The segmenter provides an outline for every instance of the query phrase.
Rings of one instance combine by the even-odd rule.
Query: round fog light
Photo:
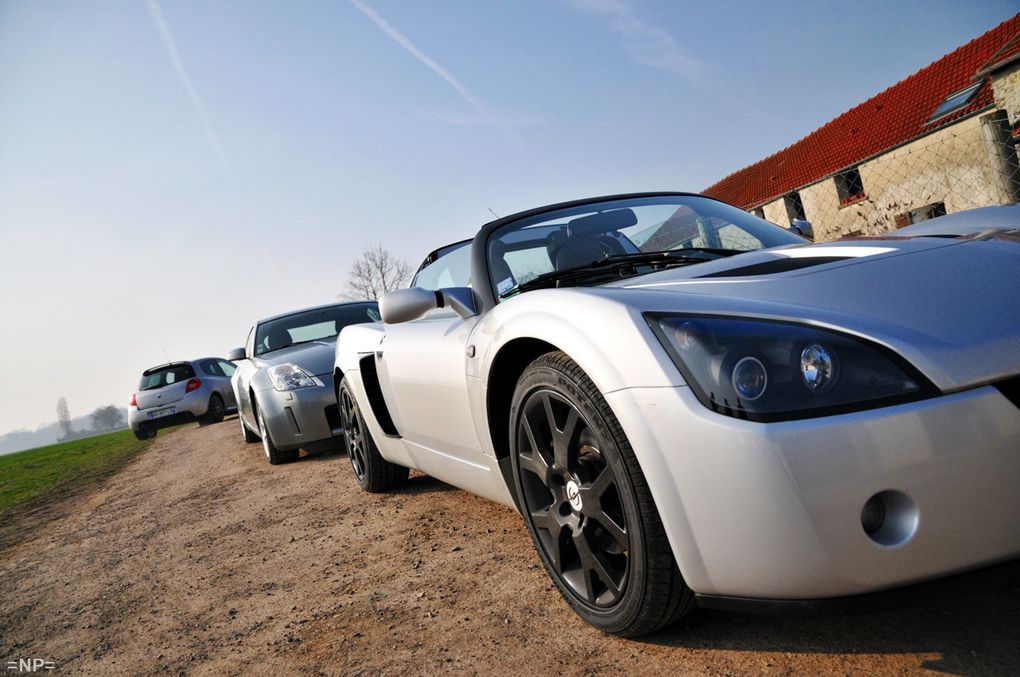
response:
[[[800,365],[802,379],[806,387],[811,391],[817,393],[825,392],[835,383],[837,367],[834,353],[824,345],[817,343],[813,343],[804,348],[801,354]]]
[[[885,519],[885,507],[880,495],[874,495],[865,504],[862,511],[861,520],[864,531],[869,535],[873,534],[882,527]]]
[[[883,547],[899,547],[910,541],[917,531],[920,521],[920,510],[912,498],[905,493],[897,490],[886,490],[873,495],[865,502],[860,515],[862,529],[870,540]]]
[[[761,361],[754,357],[749,356],[743,358],[737,362],[733,369],[732,380],[733,387],[740,397],[748,401],[756,400],[764,394],[767,386],[767,372]]]

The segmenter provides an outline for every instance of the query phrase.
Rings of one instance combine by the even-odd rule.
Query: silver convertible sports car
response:
[[[268,462],[275,465],[296,459],[301,448],[311,451],[323,451],[341,447],[341,426],[332,378],[334,347],[337,335],[347,325],[380,320],[376,302],[352,302],[316,307],[264,319],[251,328],[245,346],[232,351],[228,357],[237,361],[237,369],[231,381],[237,404],[242,435],[247,443],[261,440]]]
[[[360,486],[377,491],[401,483],[410,467],[520,510],[542,562],[563,596],[582,618],[607,632],[636,636],[668,624],[698,605],[726,609],[810,609],[900,598],[909,592],[1012,572],[1020,550],[1020,239],[1015,231],[988,229],[968,237],[866,239],[814,244],[723,203],[697,195],[656,193],[583,200],[529,211],[488,223],[473,240],[434,252],[417,273],[414,288],[391,293],[379,301],[384,324],[348,326],[337,343],[336,381],[349,454]]]

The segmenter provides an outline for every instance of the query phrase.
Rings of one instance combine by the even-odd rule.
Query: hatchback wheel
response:
[[[157,433],[157,429],[149,423],[142,423],[137,430],[132,431],[137,440],[146,440],[154,438]]]
[[[361,410],[346,378],[344,378],[338,391],[338,401],[344,433],[345,447],[353,469],[355,478],[363,490],[371,492],[381,492],[401,486],[406,482],[409,472],[408,468],[389,462],[381,456],[362,415]]]
[[[222,397],[218,393],[214,393],[210,399],[206,414],[200,420],[200,425],[206,425],[218,423],[224,419],[225,413],[225,406]]]
[[[524,519],[542,561],[561,594],[580,617],[605,632],[627,636],[645,635],[676,620],[695,607],[694,597],[679,572],[646,481],[621,426],[596,387],[578,365],[560,351],[541,356],[526,369],[515,390],[511,412],[512,468]]]

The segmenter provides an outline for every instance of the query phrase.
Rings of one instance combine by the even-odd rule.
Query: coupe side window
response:
[[[219,360],[218,363],[220,369],[226,377],[232,377],[236,369],[236,365],[229,361],[223,360]]]

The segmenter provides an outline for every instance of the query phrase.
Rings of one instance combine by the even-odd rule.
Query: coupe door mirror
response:
[[[452,309],[463,319],[477,314],[473,292],[467,287],[450,288],[433,291],[415,287],[386,293],[378,300],[381,318],[384,323],[393,324],[406,322],[418,319],[433,309],[448,307]]]
[[[813,241],[814,239],[813,227],[811,223],[804,219],[793,219],[789,230],[795,233]]]
[[[225,359],[236,362],[237,361],[246,359],[245,350],[242,346],[229,351],[226,355]]]
[[[386,293],[378,299],[379,309],[382,321],[388,324],[396,324],[415,320],[431,310],[439,307],[437,292],[415,287]]]

